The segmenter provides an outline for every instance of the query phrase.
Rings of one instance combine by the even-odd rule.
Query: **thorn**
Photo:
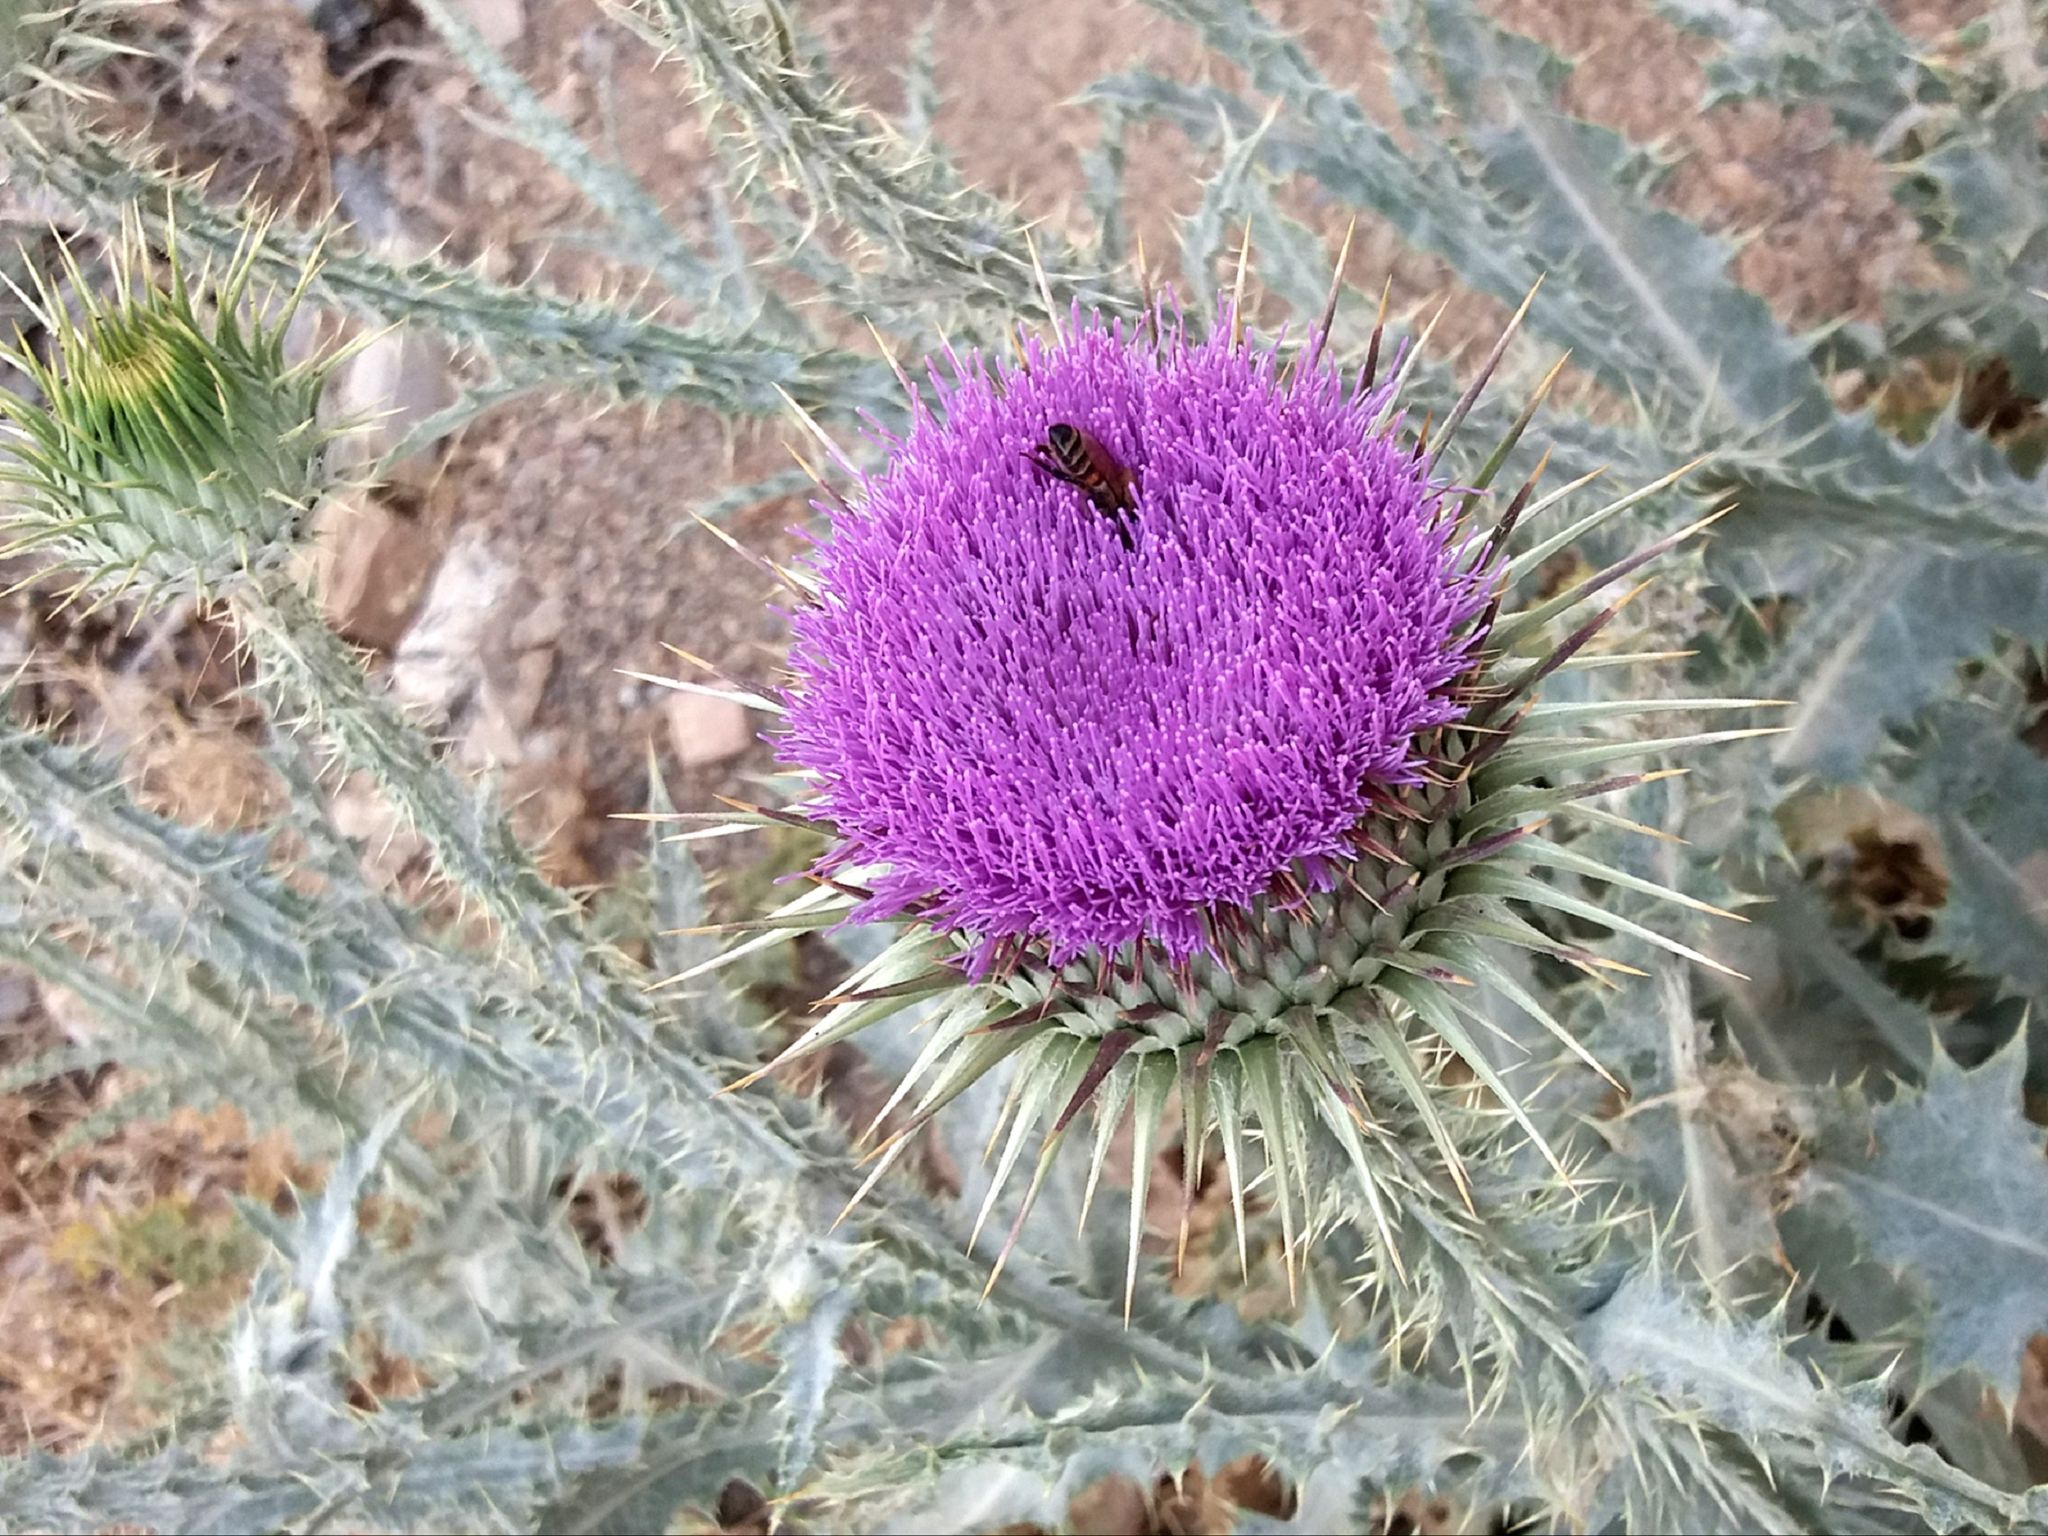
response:
[[[1317,325],[1312,345],[1315,355],[1320,356],[1326,347],[1343,287],[1343,277],[1357,226],[1357,218],[1354,214],[1348,225],[1333,268],[1332,278]],[[1386,295],[1383,290],[1380,314],[1383,322],[1386,306]],[[1368,385],[1372,365],[1368,362]]]
[[[969,1035],[983,1035],[1003,1032],[1041,1023],[1069,1000],[1056,993],[1035,1006],[981,1025],[970,1031]]]
[[[714,799],[732,809],[746,814],[755,815],[805,830],[818,830],[820,824],[790,812],[775,810],[722,795],[713,795]]]
[[[1547,396],[1570,359],[1571,353],[1568,348],[1555,361],[1531,394],[1529,405],[1532,407],[1539,406]]]
[[[1232,294],[1231,346],[1233,351],[1241,350],[1244,328],[1243,304],[1251,244],[1251,220],[1248,216],[1243,227]],[[1269,113],[1268,122],[1273,116]]]
[[[1384,331],[1391,292],[1391,276],[1387,276],[1383,285],[1374,328],[1369,342],[1363,374],[1365,388],[1370,390],[1376,381],[1378,360]]]
[[[889,1152],[922,1127],[925,1121],[920,1119],[894,1132],[875,1145],[856,1162],[856,1167],[865,1166]]]
[[[1357,849],[1379,860],[1385,864],[1406,867],[1411,863],[1389,845],[1359,829],[1353,829],[1349,835],[1349,839]]]
[[[1148,327],[1152,330],[1155,343],[1158,338],[1158,304],[1152,274],[1146,260],[1142,232],[1134,240],[1134,262],[1143,308],[1139,323],[1140,334]]]
[[[719,1098],[742,1091],[763,1079],[771,1073],[777,1063],[771,1062],[716,1090],[712,1097]]]
[[[1636,597],[1655,582],[1654,576],[1639,583],[1571,635],[1547,657],[1533,664],[1496,699],[1475,713],[1474,719],[1482,723],[1497,713],[1499,705],[1518,697],[1555,670],[1586,644]]]
[[[778,383],[772,387],[805,428],[819,443],[831,458],[850,474],[858,476],[859,468],[821,427],[812,413]]]
[[[1540,273],[1518,308],[1505,327],[1471,383],[1459,399],[1445,424],[1439,447],[1440,454],[1476,402],[1496,370],[1510,342],[1520,327],[1544,279]]]
[[[1604,824],[1679,846],[1690,846],[1689,840],[1665,829],[1648,825],[1612,812],[1603,811],[1596,807],[1582,806],[1576,808],[1579,813],[1590,815]]]
[[[1108,1074],[1139,1039],[1138,1031],[1117,1028],[1102,1038],[1095,1056],[1088,1066],[1068,1103],[1054,1123],[1049,1135],[1057,1135],[1063,1132],[1093,1097]]]
[[[918,393],[871,318],[862,316],[878,349],[895,377],[904,390],[907,399],[914,409],[919,399]]]
[[[980,1301],[986,1302],[993,1290],[1011,1253],[1014,1249],[1033,1203],[1032,1193],[1028,1191],[1014,1217],[1010,1229],[991,1269],[980,1295]]]
[[[1032,235],[1027,231],[1025,237],[1033,271],[1047,315],[1049,325],[1056,341],[1064,341],[1059,314]]]
[[[862,900],[872,900],[875,894],[872,890],[841,881],[813,870],[801,871],[801,877],[840,893]]]
[[[691,515],[696,522],[735,553],[774,578],[777,582],[808,602],[813,596],[781,567],[754,552],[701,514],[693,511]],[[837,498],[804,460],[791,449],[792,455],[820,487]]]
[[[835,994],[820,998],[810,1005],[814,1010],[832,1008],[847,1004],[861,1004],[897,997],[908,997],[939,984],[952,985],[959,983],[959,973],[941,968],[888,986]]]
[[[1533,472],[1511,501],[1503,516],[1490,533],[1478,569],[1484,569],[1496,559],[1514,532],[1530,496],[1546,471],[1555,445],[1546,447]]]

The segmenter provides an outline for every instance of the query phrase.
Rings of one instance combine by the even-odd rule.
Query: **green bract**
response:
[[[328,481],[323,452],[332,434],[316,421],[320,397],[333,356],[288,364],[283,342],[299,293],[262,303],[252,289],[252,262],[246,251],[218,274],[189,281],[173,262],[158,283],[132,237],[115,259],[115,294],[99,296],[70,265],[76,316],[46,287],[37,306],[51,340],[47,362],[21,344],[8,357],[33,383],[31,396],[0,392],[6,427],[0,481],[10,486],[6,520],[10,550],[37,549],[78,574],[81,589],[178,593],[208,589],[288,552],[307,510]]]

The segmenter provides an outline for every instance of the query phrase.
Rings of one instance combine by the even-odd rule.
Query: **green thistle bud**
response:
[[[1750,709],[1754,700],[1542,700],[1549,682],[1589,666],[1655,660],[1588,651],[1628,600],[1613,591],[1705,523],[1665,538],[1517,611],[1507,605],[1537,568],[1685,472],[1549,530],[1574,485],[1538,499],[1533,481],[1490,517],[1483,492],[1536,409],[1532,400],[1474,482],[1452,485],[1434,470],[1484,377],[1430,442],[1406,435],[1395,401],[1408,368],[1376,386],[1377,331],[1360,384],[1326,360],[1323,334],[1283,366],[1276,349],[1249,348],[1227,311],[1206,343],[1190,344],[1162,319],[1154,342],[1080,322],[996,377],[970,359],[850,501],[805,571],[786,701],[782,746],[813,792],[789,811],[745,810],[740,821],[800,821],[834,839],[810,890],[755,924],[761,933],[677,981],[802,930],[887,920],[900,931],[772,1066],[831,1045],[920,1000],[932,1006],[924,1048],[880,1117],[908,1108],[908,1125],[879,1149],[864,1195],[935,1115],[999,1065],[1012,1073],[983,1224],[1010,1180],[1029,1168],[1012,1242],[1063,1141],[1093,1115],[1089,1204],[1118,1129],[1132,1133],[1129,1307],[1154,1155],[1176,1102],[1186,1168],[1220,1146],[1244,1259],[1247,1193],[1262,1159],[1288,1265],[1325,1224],[1355,1220],[1396,1276],[1403,1187],[1426,1165],[1471,1203],[1469,1094],[1440,1075],[1454,1061],[1566,1182],[1570,1175],[1480,1038],[1497,1027],[1476,1002],[1486,988],[1592,1072],[1605,1069],[1501,957],[1514,947],[1587,971],[1628,970],[1559,935],[1567,921],[1592,920],[1708,967],[1715,961],[1574,893],[1583,879],[1687,908],[1702,904],[1588,855],[1579,811],[1648,778],[1641,760],[1758,733],[1744,728],[1635,739],[1610,727],[1636,714]]]
[[[316,420],[320,396],[336,357],[287,364],[283,337],[304,287],[282,296],[252,292],[253,244],[220,272],[188,281],[174,260],[156,282],[138,237],[129,235],[117,253],[112,296],[94,293],[67,252],[65,270],[82,309],[75,318],[45,282],[39,296],[39,318],[51,337],[48,362],[33,355],[23,341],[5,357],[32,381],[29,397],[1,391],[0,481],[13,489],[4,511],[10,552],[37,549],[78,574],[81,590],[132,590],[166,596],[206,590],[287,555],[310,505],[330,483],[324,451],[333,434]]]

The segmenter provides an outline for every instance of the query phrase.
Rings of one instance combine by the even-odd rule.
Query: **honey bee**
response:
[[[1055,479],[1082,490],[1096,510],[1111,520],[1126,551],[1134,548],[1131,530],[1123,515],[1134,507],[1130,495],[1136,483],[1134,473],[1117,461],[1095,437],[1069,423],[1059,422],[1049,425],[1045,441],[1025,453],[1028,460]]]

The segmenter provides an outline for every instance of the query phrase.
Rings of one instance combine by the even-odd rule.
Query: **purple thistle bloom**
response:
[[[1232,345],[1227,322],[1196,344],[1168,325],[1162,345],[1141,345],[1096,321],[1053,343],[1028,342],[1021,366],[954,360],[951,379],[932,372],[940,411],[915,404],[911,429],[833,522],[813,561],[821,598],[795,615],[786,757],[819,776],[817,806],[842,839],[828,865],[874,869],[861,920],[910,910],[973,941],[979,967],[1007,940],[1042,944],[1051,963],[1148,940],[1179,961],[1206,945],[1205,914],[1254,902],[1286,875],[1317,889],[1354,856],[1348,837],[1380,787],[1416,781],[1422,734],[1461,715],[1450,686],[1467,666],[1488,581],[1452,538],[1445,488],[1379,418],[1390,399],[1307,357],[1283,384],[1275,354]],[[1116,520],[1030,457],[1058,422],[1081,428],[1134,476],[1126,547]]]

